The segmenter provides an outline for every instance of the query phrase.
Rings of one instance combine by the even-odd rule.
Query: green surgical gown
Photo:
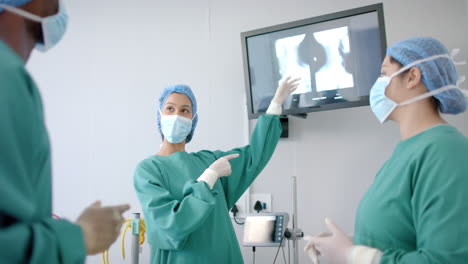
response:
[[[194,153],[177,152],[169,156],[152,156],[142,161],[136,168],[134,179],[134,185],[142,206],[147,228],[147,235],[151,250],[151,263],[175,263],[179,264],[190,263],[221,263],[225,264],[234,263],[243,263],[241,252],[231,221],[228,211],[236,202],[265,166],[272,155],[279,139],[281,132],[281,127],[278,116],[268,115],[263,115],[259,119],[251,138],[250,145],[226,152],[218,151],[202,151]],[[241,157],[230,160],[232,167],[232,174],[227,177],[221,177],[211,191],[205,182],[196,182],[197,178],[217,159],[231,153],[239,153]]]
[[[83,263],[86,257],[85,247],[81,230],[78,226],[67,221],[52,219],[50,146],[44,120],[41,100],[38,89],[25,68],[23,62],[5,43],[0,40],[0,209],[0,263],[10,264],[19,263],[44,264],[67,263]]]
[[[399,143],[392,156],[384,165],[378,173],[372,185],[360,203],[357,213],[355,228],[354,243],[377,248],[383,252],[380,264],[464,264],[468,263],[468,139],[453,127],[448,125],[437,125],[413,137]]]

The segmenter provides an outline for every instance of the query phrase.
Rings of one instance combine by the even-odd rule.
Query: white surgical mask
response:
[[[162,115],[160,112],[161,116],[161,129],[164,137],[171,143],[181,143],[190,133],[192,129],[192,119],[187,118],[177,115]]]
[[[389,116],[397,106],[402,106],[411,104],[418,101],[432,96],[450,89],[460,89],[464,94],[468,93],[459,88],[459,86],[465,79],[464,75],[460,78],[456,85],[448,85],[420,95],[400,103],[396,103],[385,95],[385,91],[393,78],[418,64],[429,61],[441,58],[446,58],[453,61],[453,57],[458,53],[458,50],[454,50],[451,55],[445,54],[432,56],[428,58],[415,61],[403,67],[398,71],[389,76],[383,76],[379,77],[371,89],[369,99],[371,108],[374,114],[381,123],[387,122]],[[467,62],[453,62],[457,65],[465,64]]]
[[[21,9],[0,3],[0,7],[8,11],[16,14],[36,22],[41,23],[42,27],[43,37],[43,43],[36,43],[35,48],[41,52],[45,52],[49,50],[56,45],[62,38],[65,33],[67,27],[68,21],[68,16],[62,1],[59,1],[59,11],[57,14],[43,18],[25,11]]]

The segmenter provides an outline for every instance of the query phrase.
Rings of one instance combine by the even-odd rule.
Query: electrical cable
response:
[[[286,264],[287,264],[286,259],[285,252],[284,251],[284,247],[282,247],[282,251],[284,262]]]
[[[125,234],[128,229],[132,227],[132,219],[128,219],[124,222],[127,223],[127,224],[125,228],[123,234],[122,232],[121,244],[122,256],[124,260],[125,258],[125,251],[124,240]],[[140,247],[144,242],[145,240],[146,226],[144,220],[145,219],[140,219],[139,241],[139,243]]]
[[[124,229],[121,236],[121,246],[122,256],[125,261],[125,245],[124,243],[125,237],[127,230],[132,228],[132,223],[134,219],[126,219],[123,224],[124,228]],[[143,218],[142,218],[138,220],[140,221],[139,229],[139,245],[141,246],[145,241],[146,226]],[[105,250],[102,254],[102,264],[110,264],[109,259],[108,250]]]
[[[253,264],[255,264],[255,257],[256,247],[254,247],[256,246],[252,247],[253,255]]]
[[[274,264],[276,263],[276,261],[280,248],[281,248],[284,241],[285,235],[285,233],[284,233],[280,244],[276,253],[273,263]]]
[[[230,211],[232,212],[233,216],[233,218],[236,224],[240,225],[244,225],[245,224],[245,220],[243,223],[238,222],[236,218],[236,215],[239,211],[236,204],[235,203],[233,207],[232,207]]]
[[[245,223],[245,221],[241,223],[237,221],[235,214],[234,214],[233,218],[236,224],[240,225],[244,225]]]
[[[288,264],[290,263],[290,242],[288,238]]]

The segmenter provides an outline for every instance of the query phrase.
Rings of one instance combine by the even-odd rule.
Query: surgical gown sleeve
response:
[[[148,235],[151,245],[161,249],[170,250],[175,250],[182,249],[190,234],[199,228],[209,216],[214,209],[216,192],[209,189],[208,185],[204,182],[197,182],[194,180],[186,181],[183,187],[183,197],[175,197],[170,191],[169,185],[165,179],[164,175],[169,175],[164,172],[164,165],[158,164],[156,160],[147,159],[140,163],[136,169],[134,179],[134,186],[141,203],[146,220],[148,229]],[[177,180],[178,175],[174,174],[170,174],[171,180]],[[184,166],[183,161],[177,161],[178,166]]]
[[[415,164],[416,176],[412,179],[413,193],[411,203],[413,210],[414,227],[417,235],[416,240],[416,250],[407,250],[397,247],[384,250],[380,264],[416,264],[443,263],[458,264],[467,263],[468,257],[468,194],[467,190],[468,184],[468,167],[466,144],[453,144],[439,145],[425,153],[427,160],[422,164]]]
[[[217,158],[234,153],[240,153],[239,157],[231,160],[232,170],[232,174],[228,177],[223,177],[221,178],[228,208],[231,208],[245,191],[252,183],[264,168],[272,156],[280,137],[282,130],[281,125],[279,120],[279,116],[273,115],[261,115],[251,136],[249,145],[239,148],[234,149],[228,152],[214,152]]]
[[[36,87],[23,67],[14,63],[8,67],[9,60],[5,61],[0,46],[0,173],[0,263],[30,263],[34,264],[77,263],[84,263],[86,255],[82,233],[79,227],[67,221],[51,219],[51,180],[50,169],[40,170],[43,159],[51,158],[45,155],[41,157],[37,155],[37,147],[44,143],[42,135],[47,135],[42,120],[42,108]]]

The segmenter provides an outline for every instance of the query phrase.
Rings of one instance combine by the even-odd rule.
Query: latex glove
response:
[[[282,111],[282,105],[289,96],[290,94],[296,90],[300,83],[299,82],[300,78],[293,79],[291,78],[293,77],[289,76],[282,80],[281,80],[279,85],[267,111],[267,114],[276,115],[280,115]]]
[[[220,158],[210,165],[204,172],[197,180],[198,181],[205,181],[209,186],[211,190],[218,179],[218,178],[231,175],[232,171],[231,165],[229,161],[230,160],[239,157],[239,154],[232,154]]]
[[[304,252],[307,252],[309,257],[313,264],[318,264],[320,263],[318,257],[320,254],[311,241],[309,241],[313,238],[310,236],[306,236],[305,235],[304,240],[308,241],[308,242],[304,248]]]
[[[325,223],[331,233],[329,236],[317,236],[310,238],[309,243],[304,250],[308,250],[312,248],[319,254],[316,254],[325,257],[331,264],[347,264],[350,258],[350,254],[354,244],[350,238],[330,219],[326,218]]]
[[[128,210],[131,206],[127,205],[122,205],[110,207],[101,207],[101,203],[98,201],[93,204],[84,210],[75,223],[81,227],[84,238],[87,254],[90,255],[96,254],[107,250],[110,246],[117,238],[120,232],[121,227],[124,222],[124,218],[122,217],[122,213]]]
[[[315,247],[312,241],[311,241],[313,237],[311,236],[306,236],[305,235],[304,240],[308,241],[308,242],[304,248],[304,252],[307,252],[313,264],[319,264],[320,262],[318,258],[321,254],[320,253]],[[331,236],[332,234],[328,232],[324,232],[320,234],[319,233],[318,237],[324,237]]]

